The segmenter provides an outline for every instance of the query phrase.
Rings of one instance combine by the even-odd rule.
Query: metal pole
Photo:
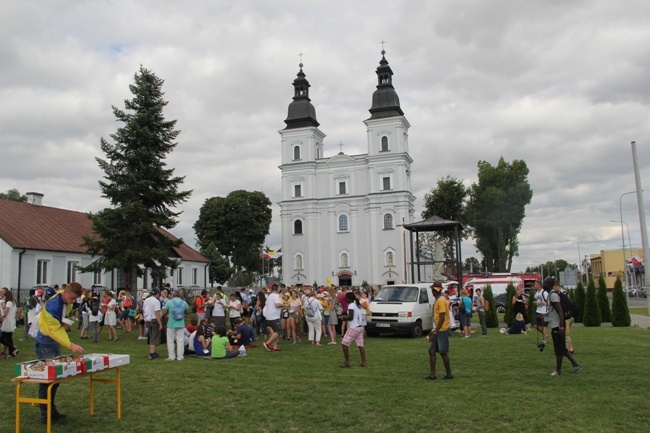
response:
[[[627,269],[626,253],[625,238],[623,226],[622,203],[622,198],[626,195],[633,194],[637,191],[631,191],[621,194],[619,199],[620,221],[621,227],[621,231],[623,251],[623,265],[625,285],[625,298],[627,303],[628,298],[627,289],[628,291],[629,283]]]
[[[631,144],[633,157],[633,162],[635,177],[635,181],[637,192],[637,200],[641,233],[643,254],[644,254],[644,261],[645,287],[650,287],[650,272],[648,272],[646,263],[650,257],[650,251],[648,243],[647,227],[646,222],[643,198],[642,191],[643,193],[638,165],[636,142],[632,140]],[[647,298],[649,308],[650,310],[650,298]]]
[[[576,243],[578,247],[579,259],[578,263],[579,269],[581,273],[581,277],[580,281],[582,281],[583,270],[582,266],[581,257],[580,245],[578,241],[575,241],[567,239],[567,241],[571,242]]]

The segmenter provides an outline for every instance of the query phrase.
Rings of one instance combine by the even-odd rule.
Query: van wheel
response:
[[[423,331],[422,326],[420,321],[417,321],[413,329],[411,334],[413,338],[421,338],[423,334]]]

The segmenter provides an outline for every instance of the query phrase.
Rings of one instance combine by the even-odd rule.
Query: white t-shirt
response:
[[[13,333],[16,328],[16,312],[17,308],[14,302],[10,301],[7,301],[2,308],[3,312],[5,308],[8,308],[8,312],[4,316],[0,330],[2,332]]]
[[[306,320],[313,321],[318,321],[322,320],[321,312],[320,311],[322,307],[320,303],[317,298],[309,297],[303,305],[302,308],[305,313]],[[312,317],[309,316],[313,313]]]
[[[229,317],[232,318],[241,317],[241,310],[237,310],[236,307],[242,308],[241,307],[241,303],[239,300],[235,299],[234,301],[230,301],[228,305],[229,309]]]
[[[361,327],[366,326],[367,323],[366,318],[365,309],[357,306],[356,302],[351,302],[348,307],[348,311],[354,311],[353,315],[353,319],[349,323],[350,328]]]
[[[148,296],[143,303],[143,315],[145,321],[152,321],[156,320],[155,312],[161,310],[161,304],[159,300],[154,296]]]
[[[263,312],[264,317],[268,320],[276,320],[280,319],[281,312],[281,308],[277,307],[276,303],[277,304],[281,303],[281,300],[279,296],[276,292],[273,292],[267,297],[265,306]]]
[[[536,306],[536,313],[539,314],[545,314],[548,312],[548,308],[547,304],[548,300],[548,293],[546,293],[543,289],[541,290],[537,290],[535,293],[534,298],[536,303],[541,302],[541,304]]]
[[[214,304],[212,314],[213,317],[224,317],[225,315],[225,308],[227,305],[224,299],[223,298],[219,298],[214,301]]]

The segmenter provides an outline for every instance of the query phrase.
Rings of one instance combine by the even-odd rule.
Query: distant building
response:
[[[603,274],[608,288],[613,289],[616,278],[619,275],[625,287],[623,249],[618,250],[602,250],[597,254],[591,254],[590,258],[591,262],[591,272],[596,280]],[[638,248],[625,249],[625,257],[630,277],[630,286],[643,285],[643,278],[638,271],[640,268],[632,263],[631,258],[635,257],[643,260],[643,250]]]
[[[363,121],[366,126],[367,154],[347,155],[342,151],[331,157],[324,157],[324,134],[319,128],[315,109],[309,97],[310,85],[300,63],[300,69],[293,83],[294,97],[288,108],[285,128],[280,131],[282,158],[282,196],[281,206],[283,278],[286,284],[324,284],[328,278],[335,284],[344,286],[361,285],[364,281],[372,285],[399,283],[406,280],[405,238],[401,224],[413,222],[415,197],[411,192],[411,165],[413,161],[409,154],[408,130],[410,126],[401,109],[398,96],[392,84],[393,73],[383,53],[377,72],[378,83],[372,97],[371,116]]]
[[[0,200],[0,286],[20,290],[22,295],[32,287],[67,283],[77,281],[87,288],[96,285],[114,289],[124,288],[126,279],[118,269],[104,273],[80,273],[76,267],[88,265],[95,260],[81,245],[83,236],[92,233],[92,224],[85,213],[43,206],[42,201],[43,195],[38,193],[28,193],[28,203]],[[203,288],[206,284],[209,260],[185,243],[169,252],[170,256],[181,261],[181,265],[162,283],[169,283],[174,288],[196,286]],[[138,279],[138,289],[151,287],[153,280],[147,271],[143,278]],[[163,233],[171,238],[176,239],[171,233],[161,229]]]

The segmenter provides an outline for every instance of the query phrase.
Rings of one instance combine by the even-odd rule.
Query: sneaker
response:
[[[506,328],[500,328],[500,331],[498,331],[502,334],[505,334],[506,332]]]
[[[67,415],[58,412],[54,412],[53,414],[52,412],[52,419],[61,421],[66,419],[67,417]]]
[[[551,373],[551,376],[560,376],[560,373],[555,370]]]
[[[577,373],[581,370],[581,366],[579,365],[575,365],[577,366],[572,367],[571,372],[573,373]]]
[[[268,351],[270,352],[274,350],[265,342],[266,343],[263,343],[264,348]]]
[[[177,359],[173,358],[166,358],[166,361],[174,361]]]
[[[546,345],[546,343],[543,339],[538,345],[538,348],[540,352],[544,352],[543,351]]]
[[[278,347],[274,348],[273,347],[272,351],[277,352],[281,351],[282,350]]]
[[[442,377],[441,381],[442,380],[452,380],[454,378],[453,375],[449,375],[451,376],[446,376]]]
[[[336,342],[329,342],[328,345],[335,345],[338,343]]]
[[[153,360],[158,358],[160,356],[156,353],[154,353],[149,355],[149,360]]]

